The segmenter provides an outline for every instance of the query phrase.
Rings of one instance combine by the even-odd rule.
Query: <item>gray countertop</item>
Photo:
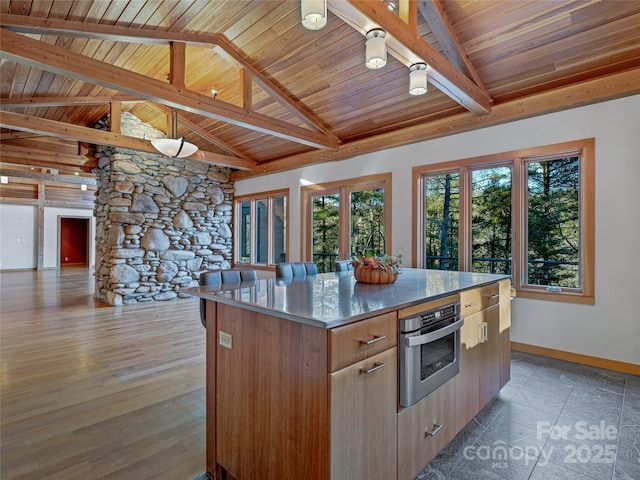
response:
[[[324,328],[331,328],[376,315],[440,298],[464,290],[492,283],[509,276],[466,272],[455,272],[405,268],[395,283],[379,285],[358,283],[355,279],[352,271],[320,274],[287,283],[271,278],[237,284],[212,286],[202,286],[181,290],[185,293],[202,298]]]

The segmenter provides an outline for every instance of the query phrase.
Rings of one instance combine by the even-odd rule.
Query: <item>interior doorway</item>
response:
[[[58,263],[60,267],[89,267],[90,230],[90,218],[86,217],[58,217],[59,222],[59,252]]]

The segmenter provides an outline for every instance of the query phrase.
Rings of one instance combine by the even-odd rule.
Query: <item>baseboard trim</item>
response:
[[[515,342],[511,341],[511,350],[557,359],[590,366],[636,375],[640,375],[640,365],[612,360],[570,352],[532,345]]]

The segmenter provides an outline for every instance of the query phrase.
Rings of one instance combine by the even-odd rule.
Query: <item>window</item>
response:
[[[303,237],[303,257],[315,262],[320,273],[334,271],[336,260],[348,258],[363,251],[367,245],[378,252],[391,254],[390,235],[386,233],[391,231],[390,205],[391,174],[385,174],[318,185],[313,185],[302,188],[302,215],[304,228]]]
[[[459,173],[454,171],[425,176],[424,181],[425,212],[424,231],[425,268],[445,270],[458,270],[459,264],[458,260],[459,240]]]
[[[287,225],[287,208],[288,190],[276,191],[237,197],[234,199],[235,227],[234,263],[265,267],[277,263],[286,261],[288,240]]]
[[[418,231],[414,246],[414,256],[417,266],[426,268],[506,274],[511,275],[513,286],[522,297],[589,303],[594,301],[593,271],[594,267],[594,140],[589,139],[574,142],[414,168],[414,197]]]

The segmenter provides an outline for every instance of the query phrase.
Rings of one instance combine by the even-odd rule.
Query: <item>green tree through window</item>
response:
[[[517,295],[529,298],[557,300],[588,304],[594,303],[594,198],[595,182],[594,139],[586,139],[517,151],[414,168],[415,210],[417,212],[416,261],[418,267],[447,270],[458,270],[511,275]]]

